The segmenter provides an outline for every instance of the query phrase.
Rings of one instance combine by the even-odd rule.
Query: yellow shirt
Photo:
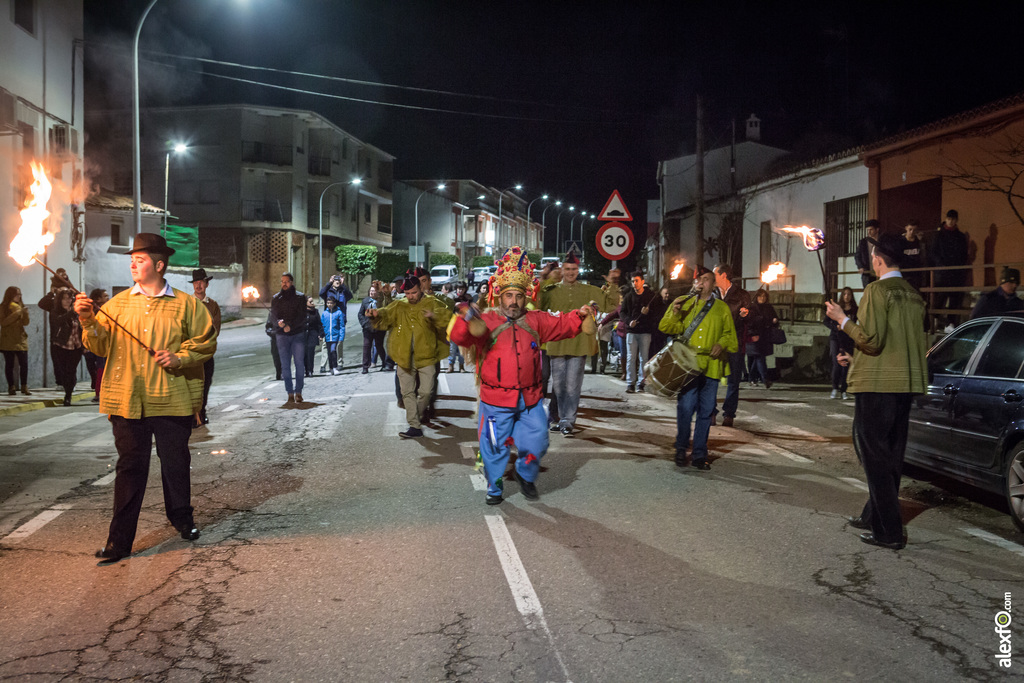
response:
[[[99,412],[131,419],[154,416],[186,416],[194,414],[201,407],[204,375],[202,364],[216,352],[216,332],[206,306],[192,295],[167,286],[159,296],[148,296],[137,286],[110,299],[90,322],[83,325],[83,345],[93,353],[107,358],[101,389]],[[107,314],[114,318],[132,334],[156,351],[169,350],[181,360],[181,367],[171,370],[162,368],[146,350],[112,322]]]

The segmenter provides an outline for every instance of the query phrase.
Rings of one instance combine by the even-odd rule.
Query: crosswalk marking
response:
[[[966,527],[961,529],[968,534],[975,537],[986,541],[1015,554],[1024,557],[1024,546],[1013,542],[991,533],[977,528],[970,527]]]
[[[865,491],[869,491],[867,484],[855,478],[849,477],[840,477],[839,479],[844,482],[860,490]]]
[[[9,534],[0,541],[7,543],[17,543],[23,540],[72,507],[71,504],[55,504],[50,508],[42,512]]]
[[[76,412],[47,419],[37,423],[0,435],[0,445],[9,446],[19,445],[69,429],[77,427],[87,422],[100,417],[99,413]]]

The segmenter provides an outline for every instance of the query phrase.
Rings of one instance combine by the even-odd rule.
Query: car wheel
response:
[[[1008,458],[1004,480],[1007,501],[1013,521],[1020,530],[1024,532],[1024,443],[1017,445],[1010,454]]]

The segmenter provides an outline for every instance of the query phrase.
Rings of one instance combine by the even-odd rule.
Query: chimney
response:
[[[761,134],[760,125],[760,119],[755,114],[751,114],[749,118],[746,121],[746,140],[755,142],[760,141]]]

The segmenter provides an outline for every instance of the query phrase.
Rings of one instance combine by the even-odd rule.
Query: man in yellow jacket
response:
[[[419,279],[412,274],[405,278],[402,289],[406,298],[397,300],[382,309],[368,309],[366,313],[376,330],[390,330],[388,341],[388,354],[395,364],[409,426],[408,430],[398,435],[403,438],[418,438],[423,436],[424,417],[437,369],[437,363],[449,353],[446,331],[452,313],[437,297],[425,296]]]
[[[661,320],[659,330],[669,335],[683,335],[683,341],[696,352],[699,367],[703,374],[684,388],[679,394],[677,404],[677,428],[675,464],[683,468],[688,464],[702,471],[709,470],[707,443],[720,380],[729,374],[729,354],[738,351],[738,341],[731,311],[726,303],[713,297],[715,286],[715,273],[702,267],[697,268],[695,283],[696,296],[677,298]],[[688,456],[691,443],[691,422],[696,411],[696,423],[693,431],[692,448]]]

